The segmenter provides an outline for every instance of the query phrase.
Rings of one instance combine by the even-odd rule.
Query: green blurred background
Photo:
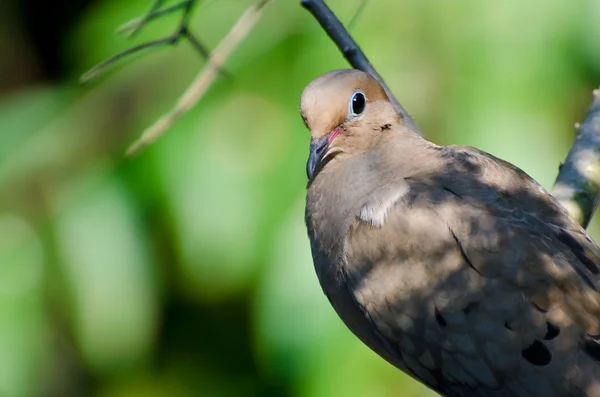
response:
[[[204,62],[186,42],[136,59],[87,86],[78,86],[78,77],[97,62],[134,44],[171,33],[178,21],[176,14],[150,25],[133,43],[113,33],[118,25],[147,11],[150,0],[39,1],[31,0],[1,0],[0,5],[0,397],[53,396],[148,397],[229,396],[433,396],[372,353],[347,331],[322,295],[313,268],[303,222],[308,135],[297,112],[302,87],[321,73],[348,65],[313,19],[296,1],[272,0],[258,26],[226,64],[233,80],[219,79],[202,101],[154,145],[133,160],[123,158],[124,150],[146,127],[170,109]],[[591,100],[591,90],[600,83],[600,3],[596,0],[371,0],[350,30],[428,138],[440,144],[458,143],[476,146],[519,165],[549,189],[574,137],[573,123],[583,117]],[[193,15],[192,30],[212,49],[250,2],[246,0],[201,0]],[[351,20],[361,1],[336,0],[329,3],[345,23]],[[596,222],[591,231],[599,237]]]

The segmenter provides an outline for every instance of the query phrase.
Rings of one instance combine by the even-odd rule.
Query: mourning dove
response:
[[[521,169],[473,147],[435,145],[411,130],[394,110],[381,86],[370,75],[356,70],[336,70],[317,78],[306,87],[301,97],[301,115],[311,134],[306,212],[306,221],[316,272],[325,295],[348,328],[381,357],[444,396],[545,397],[577,396],[600,397],[600,296],[598,289],[600,250],[584,230],[553,197]]]

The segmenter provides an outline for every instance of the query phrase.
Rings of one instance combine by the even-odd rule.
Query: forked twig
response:
[[[144,28],[146,24],[159,17],[172,13],[176,11],[183,10],[181,19],[174,33],[166,37],[140,44],[119,53],[101,62],[82,75],[80,80],[83,85],[103,73],[118,62],[133,55],[137,55],[169,45],[175,44],[182,38],[187,39],[196,51],[205,59],[209,57],[209,52],[206,48],[189,30],[189,21],[192,9],[197,0],[184,0],[180,2],[164,8],[160,8],[165,0],[155,0],[152,5],[148,13],[144,16],[130,21],[121,26],[117,31],[122,33],[129,32],[129,37],[132,37]],[[222,73],[226,74],[223,70]]]
[[[141,54],[145,51],[152,51],[164,46],[172,44],[179,40],[180,37],[169,36],[164,38],[144,43],[130,48],[111,57],[101,62],[93,67],[81,76],[80,81],[83,85],[84,84],[106,72],[108,68],[114,65],[119,61],[135,54]]]
[[[184,114],[198,102],[205,93],[218,74],[222,66],[229,56],[241,41],[247,36],[261,16],[263,7],[270,0],[258,0],[246,10],[213,51],[208,58],[206,66],[199,72],[191,84],[185,92],[180,98],[174,108],[168,113],[164,115],[155,123],[143,132],[142,136],[135,142],[130,147],[127,151],[127,156],[132,156],[153,142],[166,132],[166,131],[178,118]]]
[[[164,2],[164,0],[155,0],[152,5],[150,11],[145,16],[134,19],[124,24],[117,29],[117,33],[124,33],[129,32],[129,37],[132,37],[141,31],[146,24],[152,20],[164,15],[168,14],[174,11],[188,7],[189,0],[184,0],[174,5],[159,10],[159,8]]]

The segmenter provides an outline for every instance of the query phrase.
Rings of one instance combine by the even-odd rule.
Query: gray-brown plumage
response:
[[[301,97],[301,114],[311,133],[311,152],[307,167],[309,177],[306,218],[315,267],[321,286],[338,314],[353,333],[383,358],[441,394],[449,397],[484,396],[552,397],[573,396],[600,397],[600,302],[599,285],[600,249],[550,194],[520,169],[475,148],[456,146],[438,146],[424,139],[405,126],[375,79],[357,70],[339,70],[325,74],[309,84]]]

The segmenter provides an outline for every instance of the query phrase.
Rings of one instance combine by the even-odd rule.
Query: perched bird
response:
[[[348,328],[381,357],[442,395],[452,397],[482,396],[499,397],[600,397],[600,299],[599,286],[600,250],[586,232],[548,192],[520,169],[485,152],[470,147],[434,145],[410,129],[393,108],[380,84],[369,75],[357,70],[335,70],[319,77],[306,87],[301,98],[301,115],[311,134],[306,211],[306,221],[316,272],[325,295]]]

